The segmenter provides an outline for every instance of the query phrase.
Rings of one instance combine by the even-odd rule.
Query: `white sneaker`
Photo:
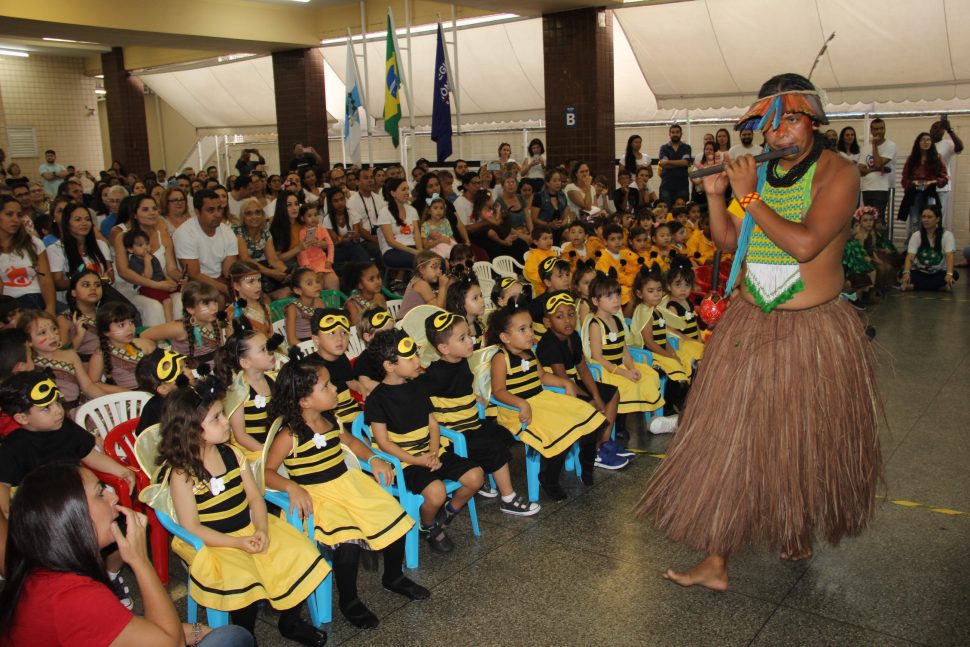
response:
[[[649,427],[650,434],[667,434],[672,433],[676,430],[678,421],[678,415],[672,415],[670,416],[664,416],[654,417],[650,420]]]

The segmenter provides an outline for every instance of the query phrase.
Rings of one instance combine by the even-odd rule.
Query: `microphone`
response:
[[[800,150],[798,146],[791,146],[786,148],[765,152],[754,157],[755,161],[760,163],[784,157],[790,155],[797,154]],[[724,164],[718,164],[713,166],[703,168],[690,173],[690,179],[698,179],[707,176],[719,173],[724,171]]]

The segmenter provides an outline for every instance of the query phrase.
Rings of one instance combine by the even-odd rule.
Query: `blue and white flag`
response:
[[[359,110],[362,106],[354,50],[352,44],[348,40],[347,63],[345,81],[346,92],[345,99],[345,118],[343,132],[346,153],[355,165],[360,165],[361,161],[360,145],[362,129]]]
[[[437,162],[444,162],[452,153],[452,133],[450,99],[449,92],[450,88],[449,77],[442,27],[439,22],[438,28],[436,54],[431,139],[437,143]]]

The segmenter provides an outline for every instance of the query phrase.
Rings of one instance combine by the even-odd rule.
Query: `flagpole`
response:
[[[409,77],[405,76],[399,60],[397,66],[397,72],[400,79],[400,85],[404,87],[409,113],[409,121],[412,134],[413,132],[413,107]],[[391,21],[391,32],[396,56],[401,50],[398,41],[396,31],[396,26],[394,21],[392,8],[388,6],[388,15]],[[402,163],[406,168],[407,164],[406,151],[402,150],[404,157]],[[408,5],[405,1],[406,19],[409,19]],[[410,28],[408,31],[408,39],[410,42]],[[410,49],[408,53],[410,59]],[[408,72],[410,75],[410,68]]]
[[[363,50],[364,72],[364,84],[369,90],[369,69],[367,59],[367,36],[366,21],[365,4],[364,0],[360,0],[361,29]],[[373,148],[372,145],[371,115],[368,104],[366,102],[366,91],[362,97],[362,103],[364,104],[367,123],[367,134],[368,160],[370,167],[374,166]]]
[[[459,78],[458,38],[456,6],[454,2],[451,3],[453,45],[454,53],[454,79],[452,91],[455,98],[457,132],[458,144],[458,157],[463,158],[462,118],[459,89],[460,85]],[[451,72],[449,69],[449,84],[452,80]],[[447,54],[447,48],[445,50]]]

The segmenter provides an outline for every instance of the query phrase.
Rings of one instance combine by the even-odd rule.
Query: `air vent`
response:
[[[7,126],[7,133],[8,145],[7,154],[9,158],[22,158],[39,157],[38,153],[36,133],[36,128],[29,126]]]

